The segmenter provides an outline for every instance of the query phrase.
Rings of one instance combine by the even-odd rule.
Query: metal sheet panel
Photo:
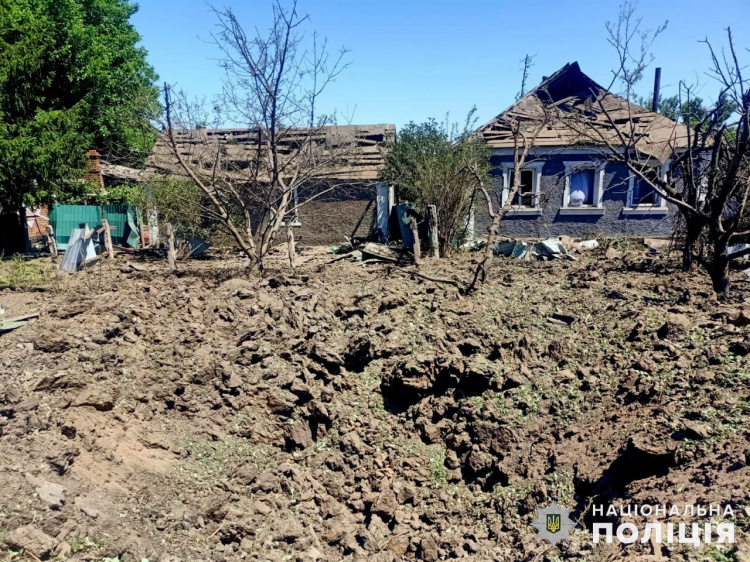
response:
[[[137,247],[140,239],[140,234],[137,223],[134,219],[135,211],[133,207],[128,205],[104,205],[103,210],[104,216],[108,221],[111,228],[112,243],[117,246],[130,247]]]
[[[87,224],[90,228],[101,224],[102,214],[102,208],[99,206],[77,205],[54,205],[49,216],[50,223],[54,230],[56,243],[59,250],[66,250],[69,242],[70,235],[74,228],[79,228],[81,224]]]
[[[110,231],[112,239],[112,244],[120,246],[124,246],[127,239],[127,205],[103,205],[102,210],[105,218],[108,222],[110,226]]]

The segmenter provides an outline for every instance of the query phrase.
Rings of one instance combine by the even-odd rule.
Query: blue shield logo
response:
[[[558,533],[561,529],[561,514],[546,514],[546,528],[547,532],[554,534]]]

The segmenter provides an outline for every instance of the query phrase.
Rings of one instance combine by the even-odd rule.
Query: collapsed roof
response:
[[[615,147],[632,144],[638,151],[664,162],[677,149],[687,146],[687,131],[686,127],[608,91],[582,72],[577,61],[566,65],[529,92],[509,108],[483,126],[479,130],[490,147],[512,149],[514,145],[514,136],[509,122],[520,122],[525,130],[539,131],[533,142],[534,147],[565,148],[596,145],[602,146],[608,143]]]
[[[316,170],[316,178],[324,180],[349,181],[367,181],[376,180],[385,160],[381,144],[395,140],[395,125],[391,124],[328,126],[317,129],[291,129],[283,131],[278,142],[279,154],[282,159],[294,153],[304,142],[314,146],[315,157],[321,164],[320,169]],[[174,132],[177,148],[182,158],[189,164],[205,171],[212,166],[218,149],[221,155],[223,173],[238,181],[247,176],[249,163],[257,156],[259,145],[259,131],[245,128],[211,129],[179,130]],[[105,162],[101,163],[104,176],[115,180],[133,182],[143,182],[157,176],[170,175],[185,175],[165,138],[160,136],[143,171]]]

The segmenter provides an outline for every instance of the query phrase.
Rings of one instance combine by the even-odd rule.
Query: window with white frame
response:
[[[284,226],[291,226],[296,227],[301,226],[301,222],[299,217],[298,206],[299,203],[298,198],[298,193],[295,187],[292,192],[292,199],[289,203],[288,207],[288,211],[284,217]]]
[[[626,211],[643,211],[666,212],[666,202],[654,189],[653,184],[660,179],[666,179],[666,166],[646,168],[642,173],[645,179],[635,174],[631,174],[628,185],[628,197]]]
[[[603,213],[602,199],[603,189],[604,166],[589,162],[565,162],[565,186],[561,214],[588,213]]]
[[[583,169],[571,173],[569,178],[570,186],[568,202],[568,206],[573,207],[594,206],[594,191],[595,171],[592,169]]]
[[[534,172],[530,169],[522,169],[520,172],[520,178],[518,188],[514,196],[512,203],[513,206],[533,207],[536,206],[534,192]],[[515,171],[510,169],[508,186],[511,190],[515,184]]]
[[[522,167],[519,172],[518,189],[511,202],[512,209],[510,214],[528,212],[539,213],[539,195],[541,172],[543,163],[539,162]],[[503,165],[504,169],[503,174],[503,186],[502,201],[503,205],[506,203],[515,182],[515,170],[513,164],[509,163]]]

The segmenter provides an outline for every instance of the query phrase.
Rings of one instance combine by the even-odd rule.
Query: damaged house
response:
[[[285,219],[294,229],[295,240],[304,245],[341,244],[346,237],[371,235],[376,227],[377,201],[383,202],[383,198],[376,198],[376,183],[384,158],[381,145],[395,139],[395,125],[389,124],[330,126],[316,130],[313,141],[322,157],[331,164],[321,170],[314,179],[294,191],[294,200]],[[251,129],[200,129],[175,131],[175,139],[181,158],[197,170],[210,171],[220,155],[222,173],[235,182],[241,182],[248,172],[248,165],[258,149],[258,134]],[[186,177],[169,145],[162,136],[143,170],[136,170],[103,162],[102,171],[106,185],[134,182],[146,183],[156,177],[172,176]],[[287,131],[281,147],[281,153],[297,150],[302,138],[306,142],[310,138],[306,129]]]
[[[687,145],[686,130],[684,126],[607,91],[582,72],[575,61],[566,65],[520,99],[515,104],[479,129],[491,150],[494,197],[504,205],[514,181],[514,133],[510,123],[518,123],[526,130],[529,153],[520,172],[520,187],[502,224],[501,234],[512,237],[544,239],[553,236],[567,235],[572,236],[611,235],[669,237],[676,210],[654,192],[648,184],[635,177],[624,164],[607,158],[611,148],[596,140],[604,135],[615,150],[623,150],[622,138],[634,138],[639,161],[648,163],[648,173],[665,177],[670,170],[670,162],[674,154]],[[476,233],[483,233],[490,222],[486,207],[478,206],[476,212]]]

